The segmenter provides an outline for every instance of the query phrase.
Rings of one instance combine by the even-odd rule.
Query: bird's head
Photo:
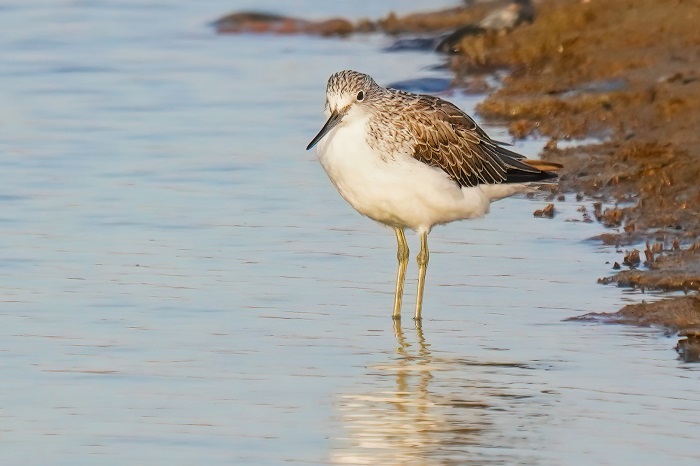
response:
[[[328,119],[320,131],[307,146],[307,150],[314,146],[336,126],[347,120],[362,116],[366,113],[368,103],[371,102],[381,88],[376,83],[369,75],[349,70],[345,70],[333,74],[329,79],[326,91],[326,102],[325,111]]]

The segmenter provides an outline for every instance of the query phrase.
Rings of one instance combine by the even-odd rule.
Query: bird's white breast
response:
[[[491,195],[479,187],[461,188],[442,170],[427,165],[402,152],[379,153],[371,148],[367,141],[367,117],[344,121],[326,135],[317,146],[318,157],[329,177],[345,200],[351,204],[358,212],[384,224],[421,231],[429,231],[433,225],[461,219],[480,217],[488,212]]]

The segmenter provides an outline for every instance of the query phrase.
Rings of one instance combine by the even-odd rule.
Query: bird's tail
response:
[[[530,159],[523,159],[519,161],[532,167],[542,171],[551,172],[556,172],[563,168],[563,165],[557,163],[540,160]]]

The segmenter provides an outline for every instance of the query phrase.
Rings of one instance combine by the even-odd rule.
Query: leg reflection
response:
[[[429,331],[427,338],[419,321],[404,328],[397,319],[393,327],[396,350],[371,354],[362,353],[363,361],[371,360],[365,374],[353,377],[353,390],[339,397],[337,418],[341,424],[343,434],[336,438],[331,455],[331,464],[389,464],[414,465],[437,464],[542,464],[538,451],[531,450],[532,442],[540,442],[536,428],[547,423],[551,405],[546,404],[538,408],[538,400],[542,396],[537,385],[532,383],[532,367],[516,362],[471,357],[450,345],[451,334],[437,334],[440,352],[431,347]],[[450,332],[452,328],[448,327],[442,332]]]
[[[394,353],[389,355],[384,362],[370,366],[367,375],[359,381],[358,392],[342,396],[339,408],[345,434],[333,452],[332,463],[373,464],[441,464],[441,459],[452,462],[454,452],[464,453],[466,446],[476,444],[482,430],[481,410],[456,410],[454,403],[455,396],[464,397],[467,382],[459,377],[460,368],[444,358],[437,358],[433,355],[419,320],[403,329],[400,320],[395,320],[393,330],[397,345]]]

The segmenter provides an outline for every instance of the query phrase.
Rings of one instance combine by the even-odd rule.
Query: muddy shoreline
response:
[[[560,184],[561,191],[582,193],[585,198],[619,204],[604,211],[593,202],[589,204],[595,218],[611,231],[599,239],[619,246],[621,272],[600,278],[600,283],[650,290],[697,292],[700,285],[700,256],[698,238],[700,234],[700,112],[700,57],[696,27],[700,14],[700,3],[676,1],[672,8],[665,2],[641,0],[589,1],[540,1],[538,21],[507,36],[493,37],[483,55],[488,65],[504,64],[511,71],[501,87],[478,108],[482,116],[505,120],[516,137],[535,133],[552,138],[542,157],[563,163],[566,168]],[[623,308],[606,319],[636,325],[659,325],[684,333],[700,326],[700,306],[689,297],[671,296],[655,302]],[[606,141],[559,151],[556,145],[560,139],[590,137],[602,137]],[[472,57],[464,56],[452,61],[455,68],[475,68]]]

